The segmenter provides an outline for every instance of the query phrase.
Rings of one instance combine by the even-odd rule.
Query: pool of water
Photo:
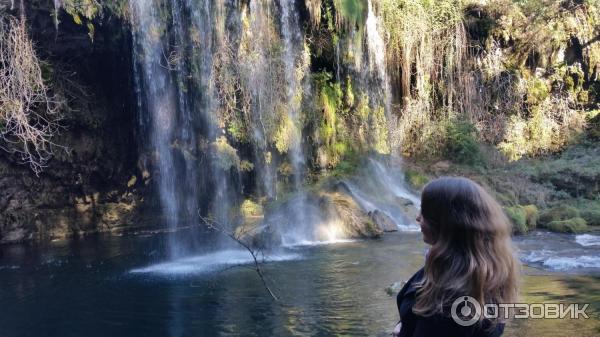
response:
[[[4,246],[0,258],[0,337],[25,336],[365,336],[387,336],[398,319],[394,297],[387,294],[386,289],[390,284],[406,279],[422,266],[427,246],[421,242],[421,233],[402,232],[385,235],[381,240],[351,241],[320,245],[313,244],[290,247],[265,256],[266,262],[263,266],[267,282],[280,301],[273,301],[252,267],[250,255],[234,247],[168,261],[164,243],[168,234],[159,233],[124,237],[100,236],[77,241],[52,243],[45,246]],[[553,268],[535,260],[525,271],[523,296],[526,301],[587,301],[592,303],[590,320],[558,320],[522,321],[511,323],[506,332],[506,336],[600,336],[600,320],[597,314],[600,301],[600,268],[572,266],[567,270]],[[536,233],[516,240],[523,258],[543,248],[549,251],[570,251],[577,248],[580,255],[600,256],[598,246],[577,244],[578,237]],[[579,237],[580,243],[594,242],[594,238]],[[540,241],[546,242],[542,248],[535,245]]]

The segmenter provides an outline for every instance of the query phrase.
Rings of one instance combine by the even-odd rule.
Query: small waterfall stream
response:
[[[171,147],[179,132],[188,127],[187,123],[179,121],[176,93],[171,75],[165,63],[163,42],[157,37],[160,21],[157,10],[150,2],[143,0],[132,0],[130,3],[135,22],[136,31],[134,35],[135,53],[138,57],[140,72],[137,80],[140,110],[146,111],[142,118],[148,129],[150,145],[157,169],[158,177],[157,181],[162,208],[169,227],[173,228],[177,226],[183,213],[182,205],[185,204],[185,195],[178,189],[177,168]],[[176,245],[172,244],[173,249],[171,254],[175,255]]]

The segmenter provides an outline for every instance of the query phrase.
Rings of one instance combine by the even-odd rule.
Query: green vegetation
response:
[[[580,216],[579,211],[575,208],[571,206],[564,205],[560,205],[547,210],[541,213],[539,220],[541,224],[546,224],[555,221],[568,220],[566,219],[576,218]]]
[[[238,168],[240,165],[240,159],[237,153],[237,150],[230,145],[225,137],[221,136],[214,141],[211,145],[215,161],[216,166],[222,169],[227,170],[231,168]]]
[[[359,162],[360,161],[356,160],[348,159],[350,160],[345,160],[338,163],[332,171],[331,174],[332,176],[341,178],[343,177],[347,177],[353,174],[357,171]]]
[[[545,229],[546,228],[552,231],[558,232],[569,233],[578,233],[583,232],[587,230],[587,225],[585,220],[579,217],[569,219],[552,221],[545,225]]]
[[[426,185],[429,180],[429,178],[425,175],[418,171],[413,169],[408,168],[404,170],[405,174],[405,179],[411,187],[415,189],[420,190]]]
[[[505,212],[508,217],[511,221],[513,225],[513,232],[520,234],[528,232],[526,213],[522,206],[515,206],[513,207],[509,207],[505,208]]]
[[[333,0],[334,7],[336,11],[336,20],[341,27],[343,25],[347,27],[363,26],[366,19],[366,1],[358,0]]]
[[[115,15],[121,18],[126,18],[129,14],[129,3],[125,0],[110,0],[106,1],[86,0],[62,0],[58,2],[59,6],[55,8],[54,18],[57,29],[59,24],[58,15],[59,15],[58,11],[62,9],[68,13],[76,24],[85,26],[88,30],[89,39],[94,39],[95,29],[94,21],[99,17],[101,17],[106,14]]]
[[[240,207],[240,213],[241,213],[243,217],[247,218],[256,217],[260,217],[264,215],[264,211],[262,206],[259,204],[249,199],[245,199],[242,203]]]
[[[573,208],[577,210],[577,216],[583,218],[589,226],[600,226],[600,199],[592,199],[576,198],[578,199],[569,200],[568,203],[569,207]]]
[[[540,216],[538,208],[534,205],[525,205],[527,206],[522,206],[522,208],[525,212],[526,222],[528,230],[531,230],[536,228],[539,217]]]
[[[587,124],[588,126],[587,131],[589,140],[593,141],[597,141],[600,140],[600,110],[592,110],[588,115],[588,120]]]
[[[480,151],[478,142],[475,135],[476,131],[475,127],[470,122],[462,121],[448,123],[446,140],[443,156],[448,159],[460,164],[475,165],[480,165],[484,163],[484,159]]]
[[[401,118],[395,131],[399,135],[402,153],[417,157],[442,158],[456,133],[440,131],[440,125],[450,125],[454,119],[469,121],[475,128],[473,144],[483,142],[496,146],[510,160],[559,152],[576,141],[586,126],[586,112],[597,98],[589,79],[594,67],[600,66],[600,45],[593,42],[598,33],[596,29],[600,10],[592,1],[584,1],[580,7],[547,0],[519,1],[507,0],[477,3],[470,1],[382,1],[381,10],[388,36],[387,43],[388,59],[392,61],[392,79],[401,90],[402,104],[396,112]],[[468,33],[483,52],[470,57],[464,53]],[[477,164],[478,160],[462,159],[463,163]],[[426,51],[436,50],[436,58]],[[585,46],[583,52],[578,52],[579,46]]]
[[[527,232],[536,228],[539,215],[539,211],[535,205],[528,205],[524,206],[519,205],[515,206],[509,207],[504,208],[506,214],[511,221],[513,225],[513,232],[519,234],[523,234]]]

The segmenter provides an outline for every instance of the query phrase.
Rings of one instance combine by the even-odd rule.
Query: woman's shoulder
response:
[[[411,315],[415,300],[417,288],[418,283],[422,280],[424,273],[423,267],[414,274],[404,285],[400,291],[397,295],[396,299],[398,310],[401,316],[407,317],[407,316]]]
[[[398,295],[400,297],[406,295],[406,294],[415,292],[417,288],[417,284],[423,279],[424,273],[424,267],[420,268],[416,273],[411,276],[407,282],[406,282],[401,290]]]
[[[423,278],[424,272],[424,267],[422,267],[408,280],[411,281],[419,281]]]

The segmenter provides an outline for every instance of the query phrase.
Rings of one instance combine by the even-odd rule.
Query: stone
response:
[[[439,161],[435,163],[431,166],[431,169],[436,172],[446,172],[450,169],[451,165],[451,162],[446,160],[442,160],[444,161]]]
[[[393,232],[399,230],[396,224],[391,217],[381,211],[376,209],[368,213],[373,222],[384,232]]]
[[[418,216],[419,212],[419,210],[412,201],[406,198],[401,197],[397,196],[396,198],[395,196],[395,202],[406,217],[412,221],[413,220]]]
[[[320,197],[320,206],[323,211],[328,217],[339,220],[341,225],[344,236],[352,238],[376,238],[381,236],[383,232],[360,207],[352,197],[346,194],[338,192],[329,192],[327,193],[322,193]]]
[[[391,284],[387,287],[385,289],[386,293],[390,296],[396,296],[402,288],[406,282],[402,281],[403,282],[395,282]]]

